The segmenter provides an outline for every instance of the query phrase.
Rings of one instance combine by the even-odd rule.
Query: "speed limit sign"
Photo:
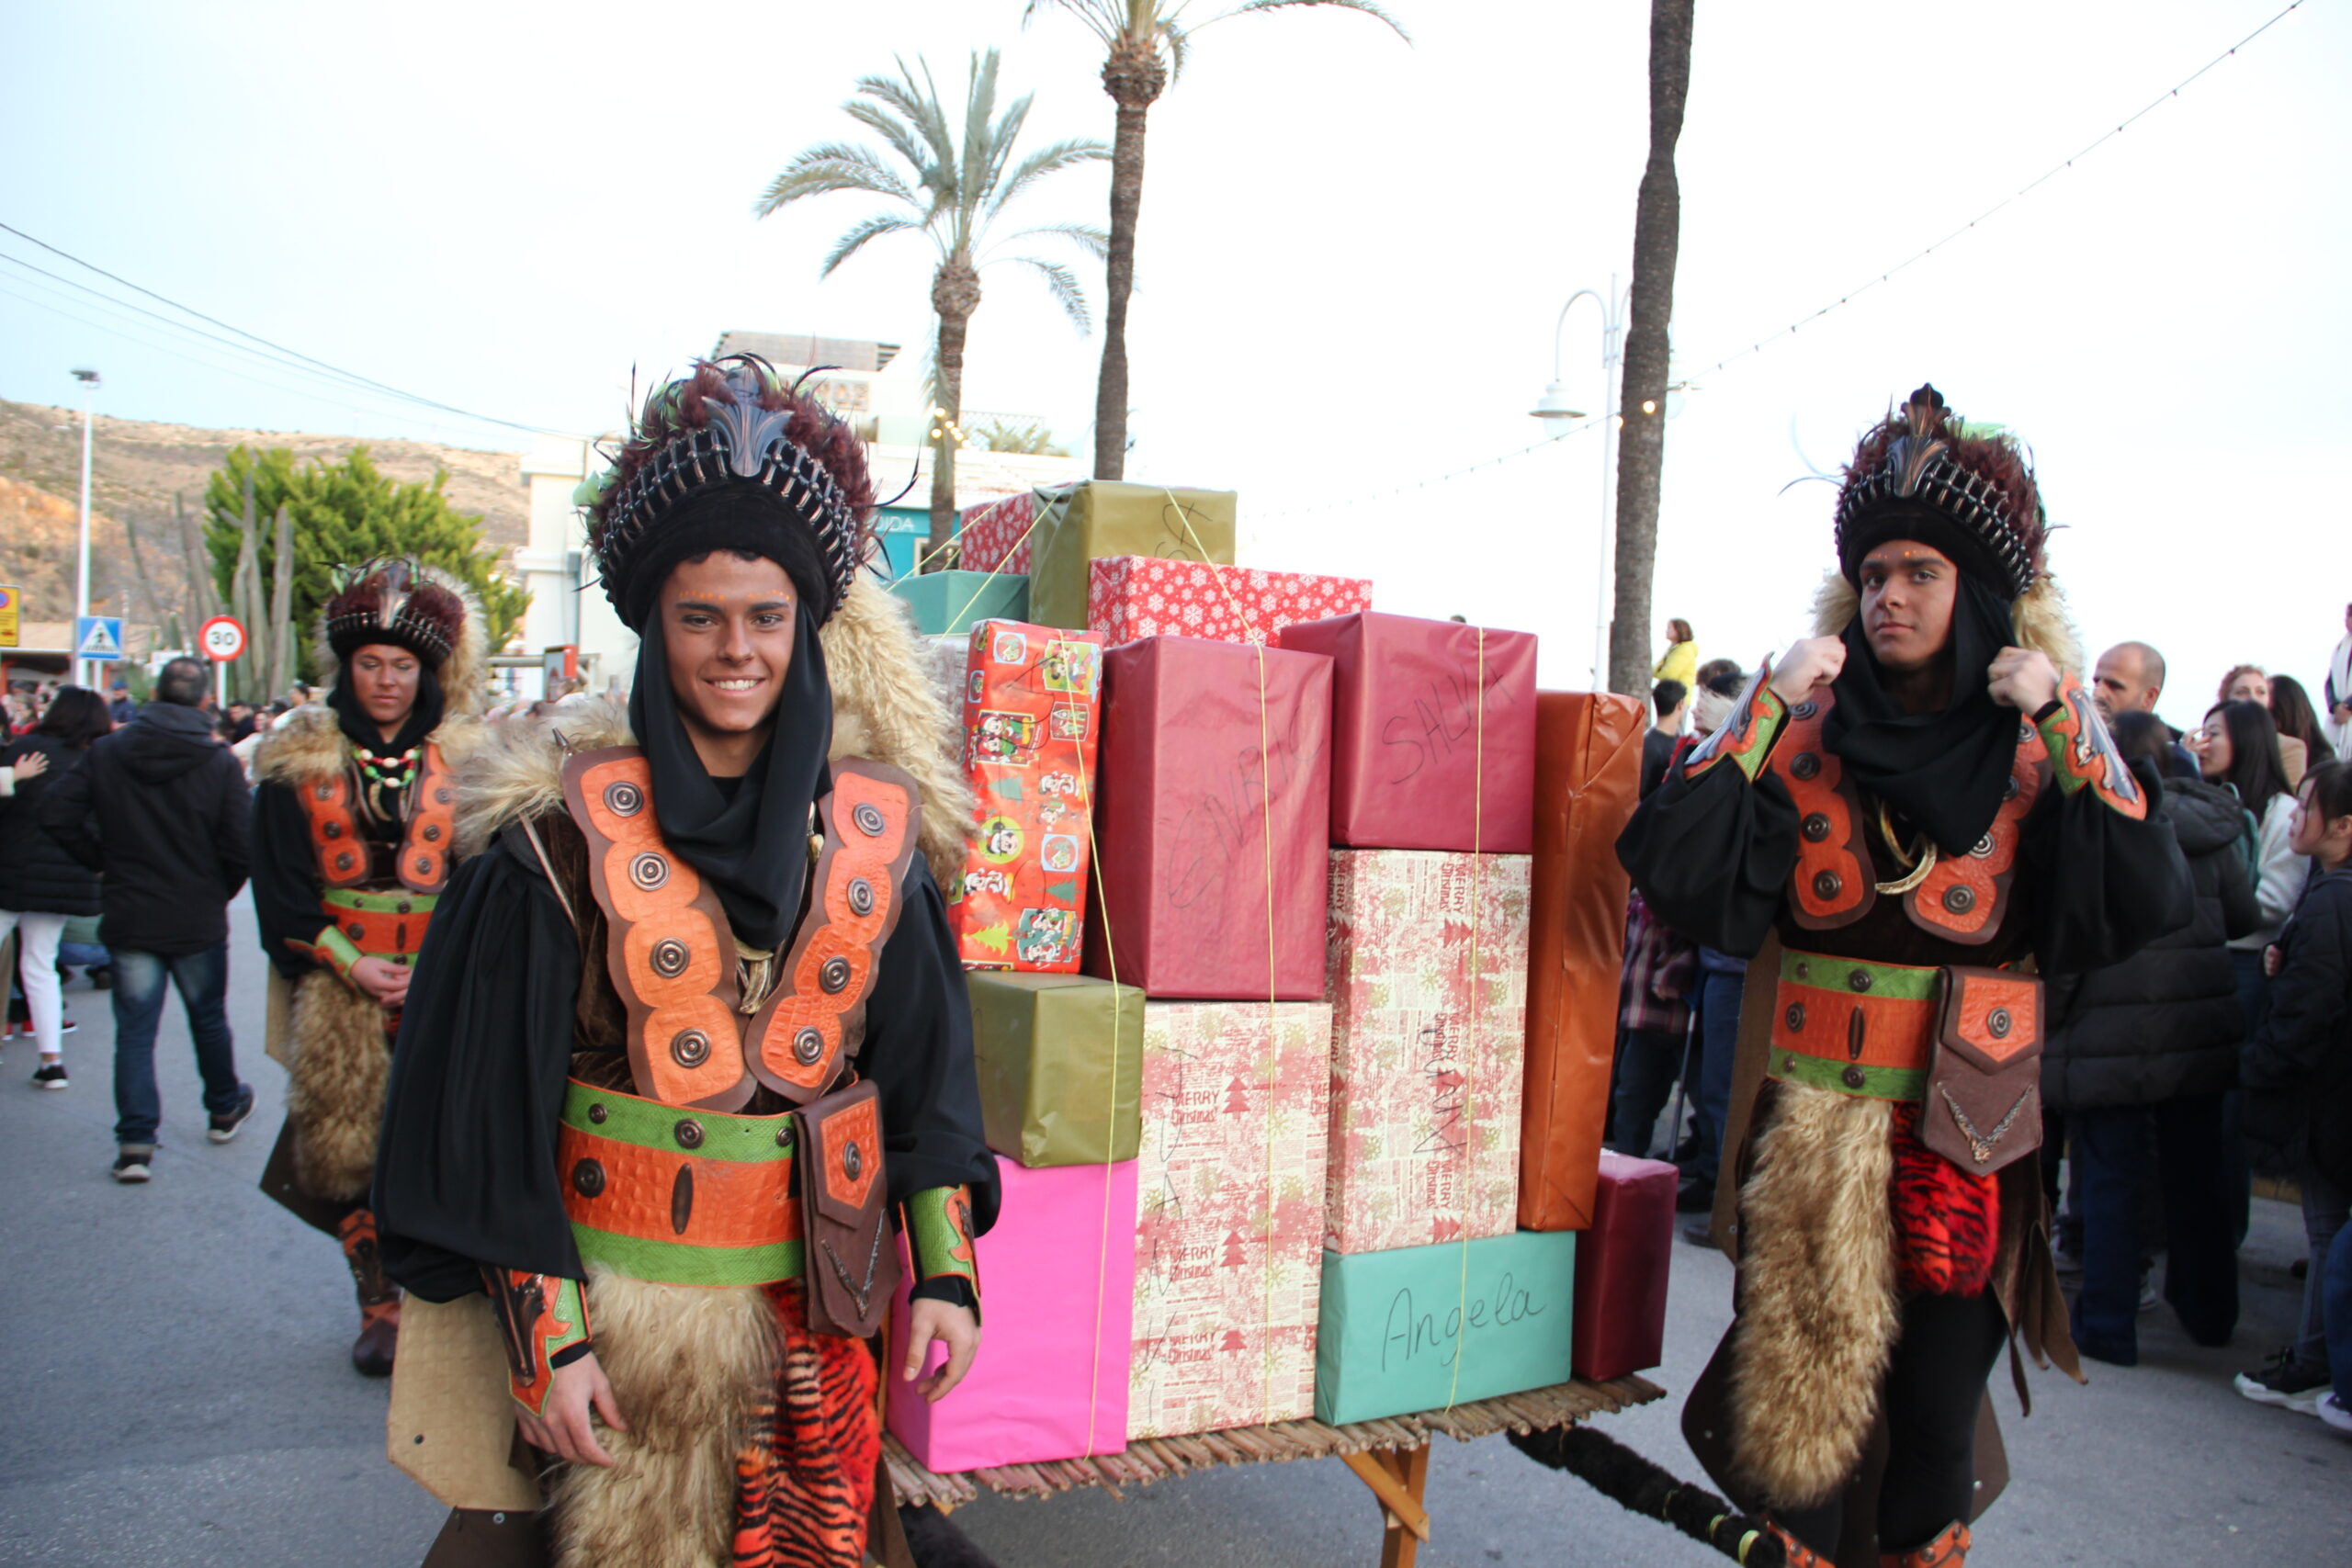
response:
[[[243,625],[233,617],[220,615],[208,620],[199,628],[198,642],[207,657],[220,664],[237,660],[245,649],[248,636]]]

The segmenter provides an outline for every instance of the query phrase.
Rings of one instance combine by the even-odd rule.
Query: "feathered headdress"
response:
[[[2015,599],[2026,594],[2044,570],[2047,525],[2029,455],[2008,435],[1968,426],[1951,413],[1933,385],[1923,385],[1903,407],[1864,435],[1845,472],[1836,511],[1836,540],[1840,567],[1848,581],[1857,581],[1860,562],[1871,547],[1889,537],[1912,536],[1947,551],[1965,570],[1973,570]]]
[[[868,523],[875,501],[862,446],[847,424],[785,382],[766,361],[749,354],[697,362],[692,375],[658,388],[647,400],[614,467],[584,481],[574,498],[587,514],[589,538],[607,595],[626,624],[639,627],[668,568],[684,556],[715,547],[747,547],[791,566],[813,539],[816,570],[826,602],[810,607],[826,620],[845,593],[869,547]],[[803,542],[778,536],[792,529],[806,530]],[[682,511],[693,513],[690,526],[677,527]],[[741,501],[750,506],[705,505]]]
[[[324,607],[324,629],[328,644],[337,662],[346,662],[356,649],[372,644],[391,644],[407,649],[437,672],[458,647],[467,622],[468,605],[458,592],[425,578],[415,562],[398,557],[375,559],[342,571],[337,590]]]

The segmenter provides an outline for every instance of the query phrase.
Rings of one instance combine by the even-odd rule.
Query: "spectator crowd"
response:
[[[2155,715],[2168,677],[2163,655],[2147,642],[2123,642],[2099,654],[2089,685],[2121,754],[2160,795],[2195,886],[2194,919],[2124,963],[2083,974],[2047,976],[2048,1022],[2041,1071],[2042,1170],[2076,1344],[2086,1356],[2118,1366],[2137,1363],[2140,1314],[2168,1306],[2195,1344],[2229,1345],[2239,1317],[2239,1259],[2256,1185],[2299,1201],[2303,1222],[2302,1306],[2293,1340],[2234,1381],[2245,1398],[2316,1416],[2346,1435],[2352,1428],[2352,604],[2316,705],[2300,681],[2245,663],[2225,672],[2196,728],[2179,732]],[[1656,918],[1636,892],[1629,898],[1607,1143],[1618,1154],[1670,1159],[1679,1169],[1685,1239],[1705,1246],[1721,1168],[1747,963],[1685,940]],[[1702,661],[1689,622],[1668,622],[1640,766],[1643,795],[1733,714],[1749,677],[1732,660]]]

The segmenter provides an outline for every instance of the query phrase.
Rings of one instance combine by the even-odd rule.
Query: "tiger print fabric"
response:
[[[1891,1202],[1898,1258],[1898,1288],[1905,1294],[1975,1295],[1987,1286],[1994,1267],[1999,1230],[1999,1196],[1996,1178],[1971,1176],[1924,1145],[1917,1136],[1919,1104],[1905,1100],[1893,1105],[1892,1134],[1894,1156]]]
[[[856,1568],[864,1558],[881,1446],[877,1367],[864,1341],[812,1334],[807,1326],[802,1282],[789,1280],[764,1288],[776,1319],[781,1359],[773,1389],[755,1407],[750,1437],[737,1456],[732,1568]]]

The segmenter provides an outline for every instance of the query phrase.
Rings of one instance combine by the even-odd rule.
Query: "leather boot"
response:
[[[1966,1523],[1955,1521],[1928,1543],[1902,1552],[1882,1552],[1880,1559],[1881,1568],[1963,1568],[1972,1541],[1972,1532]]]
[[[384,1377],[392,1371],[399,1318],[400,1294],[382,1271],[375,1221],[371,1210],[356,1207],[340,1221],[337,1231],[356,1285],[361,1314],[361,1328],[351,1352],[353,1366],[365,1376]]]

